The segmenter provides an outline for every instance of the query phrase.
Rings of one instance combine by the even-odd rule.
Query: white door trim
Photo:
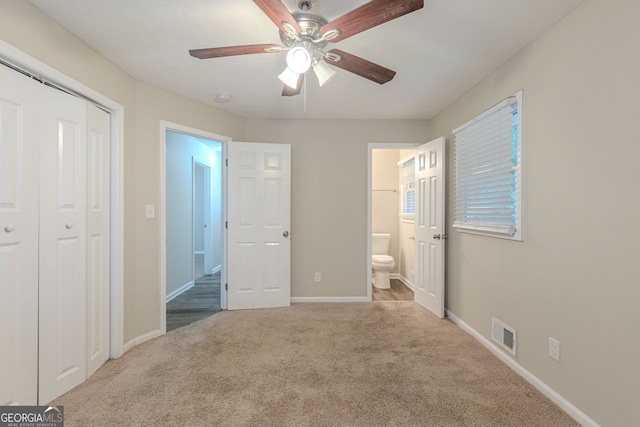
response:
[[[372,223],[372,153],[374,149],[415,149],[424,143],[403,143],[383,142],[367,143],[368,156],[367,165],[367,249],[366,253],[367,277],[366,287],[367,291],[367,301],[372,301],[372,290],[371,286],[372,280],[371,245]]]
[[[221,143],[222,147],[222,168],[226,157],[227,144],[233,140],[229,137],[194,128],[167,121],[160,120],[160,194],[159,196],[160,206],[160,264],[159,311],[160,315],[159,322],[159,328],[160,334],[166,333],[166,135],[167,131],[171,131],[209,140]],[[222,221],[226,221],[226,206],[227,200],[226,177],[226,170],[222,174],[222,210],[224,217]],[[226,308],[226,298],[223,298],[224,294],[223,284],[226,283],[226,268],[223,268],[221,274],[221,304],[222,308]],[[222,266],[226,265],[227,244],[225,231],[224,236],[222,256]]]
[[[69,89],[91,100],[100,105],[111,114],[111,131],[110,152],[111,162],[110,173],[111,189],[110,234],[111,245],[110,252],[110,298],[111,302],[110,315],[110,357],[117,358],[123,354],[124,350],[124,107],[118,103],[107,97],[7,43],[0,39],[0,59],[17,66],[50,82]]]

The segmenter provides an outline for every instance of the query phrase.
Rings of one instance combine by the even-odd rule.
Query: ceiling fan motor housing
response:
[[[297,36],[300,40],[288,33],[280,30],[280,38],[284,45],[288,47],[292,47],[301,40],[302,41],[310,42],[314,44],[316,48],[322,48],[327,45],[327,41],[323,40],[319,42],[313,42],[320,38],[320,29],[329,22],[323,16],[303,11],[296,11],[291,13],[291,14],[301,28],[301,32]]]

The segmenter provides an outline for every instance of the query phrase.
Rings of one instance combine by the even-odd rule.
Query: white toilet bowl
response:
[[[395,264],[393,257],[386,255],[372,255],[372,267],[374,275],[373,280],[373,285],[380,289],[390,289],[390,271],[394,268]]]

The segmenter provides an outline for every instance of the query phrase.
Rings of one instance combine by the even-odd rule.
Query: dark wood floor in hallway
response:
[[[373,292],[372,293],[372,301],[414,301],[414,292],[408,287],[399,280],[397,279],[391,279],[391,289],[379,289],[372,285]]]
[[[211,275],[203,276],[197,280],[195,284],[192,288],[178,296],[166,304],[166,328],[167,332],[194,322],[209,316],[220,311],[220,272]]]

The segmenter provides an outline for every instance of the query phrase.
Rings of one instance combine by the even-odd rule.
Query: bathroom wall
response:
[[[399,150],[395,149],[376,149],[372,151],[372,193],[371,197],[372,207],[372,232],[377,233],[387,233],[391,234],[389,253],[397,261],[391,274],[397,274],[399,271],[399,238],[398,234],[399,228],[399,202],[400,198],[399,187],[399,172],[397,164],[399,157]]]
[[[415,260],[415,242],[413,238],[415,235],[415,222],[399,221],[398,236],[398,251],[397,264],[399,264],[399,274],[404,281],[412,287],[414,282]],[[415,150],[403,149],[398,151],[398,159],[400,160],[414,154]]]

